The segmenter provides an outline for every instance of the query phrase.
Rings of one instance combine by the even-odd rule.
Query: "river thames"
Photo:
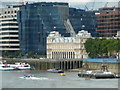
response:
[[[98,79],[84,80],[83,78],[79,78],[77,74],[79,73],[77,72],[65,72],[66,76],[60,76],[59,73],[51,73],[44,71],[38,71],[35,70],[31,71],[8,71],[0,72],[0,73],[2,76],[2,88],[118,88],[118,79]],[[30,74],[35,75],[33,76],[38,78],[40,79],[27,79],[19,78],[26,74]]]

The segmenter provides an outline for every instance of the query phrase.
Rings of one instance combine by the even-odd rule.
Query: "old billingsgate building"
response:
[[[49,36],[47,38],[47,58],[52,59],[80,59],[87,58],[88,56],[88,55],[85,49],[84,44],[88,37],[89,39],[91,36],[91,34],[87,31],[81,30],[83,31],[79,31],[77,35],[73,37],[62,37],[60,33],[59,35],[59,32],[53,31],[54,32],[50,32]]]

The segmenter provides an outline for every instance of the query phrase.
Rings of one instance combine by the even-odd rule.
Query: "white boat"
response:
[[[38,78],[40,77],[34,77],[30,75],[24,75],[24,76],[19,78],[23,79],[27,79],[38,80],[48,80],[48,78],[42,77]]]
[[[55,69],[49,69],[46,71],[56,73],[64,73],[64,71],[63,70]]]
[[[17,70],[31,70],[32,69],[30,65],[27,63],[17,63],[13,64],[10,64],[10,66]]]
[[[8,64],[4,64],[1,60],[0,63],[0,71],[10,71],[15,69]]]

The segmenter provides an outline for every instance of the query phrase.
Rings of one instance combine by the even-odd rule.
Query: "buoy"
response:
[[[92,80],[89,78],[84,78],[84,80]]]
[[[60,76],[65,76],[65,73],[60,73]]]

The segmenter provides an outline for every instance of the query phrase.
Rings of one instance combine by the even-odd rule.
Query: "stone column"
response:
[[[73,60],[73,52],[71,52],[71,57]]]
[[[60,51],[59,56],[60,54],[59,59],[61,59],[61,52]]]
[[[69,51],[68,53],[68,60],[69,58]]]

